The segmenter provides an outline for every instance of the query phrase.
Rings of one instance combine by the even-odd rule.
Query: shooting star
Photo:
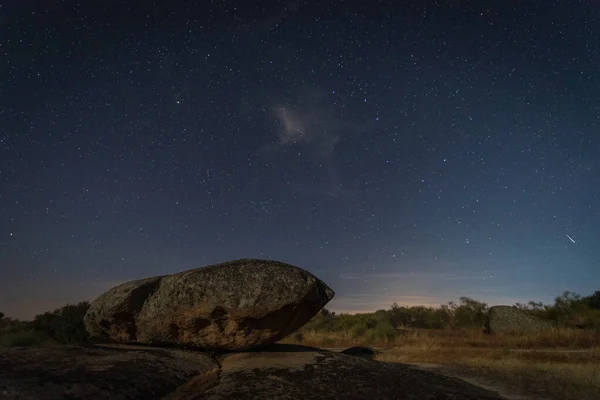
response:
[[[566,236],[573,242],[571,243],[576,243],[567,233]]]

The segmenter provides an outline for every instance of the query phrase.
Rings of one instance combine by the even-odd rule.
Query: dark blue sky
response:
[[[88,300],[122,281],[169,273],[242,257],[272,258],[303,267],[327,282],[337,293],[329,308],[339,311],[366,311],[398,304],[438,305],[465,295],[496,305],[532,300],[548,302],[566,289],[587,295],[600,286],[600,3],[596,1],[327,1],[200,2],[54,1],[5,1],[0,8],[0,310],[13,317],[26,318],[69,302]]]

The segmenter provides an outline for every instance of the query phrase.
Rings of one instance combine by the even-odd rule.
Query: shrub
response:
[[[386,339],[391,339],[395,338],[397,333],[396,330],[389,321],[382,321],[377,324],[377,325],[375,329],[376,334],[379,338]]]
[[[31,329],[23,331],[15,331],[9,332],[4,335],[0,339],[0,347],[17,347],[34,346],[38,346],[44,343],[48,338],[42,333]]]
[[[600,290],[596,290],[592,295],[586,297],[585,300],[590,308],[596,310],[600,310]]]
[[[367,331],[369,329],[365,323],[362,322],[355,325],[351,328],[351,336],[354,338],[358,338],[364,336]]]
[[[371,343],[375,341],[378,337],[376,330],[370,329],[368,330],[367,330],[363,336],[364,341],[367,343]]]
[[[452,302],[448,304],[453,313],[453,326],[457,328],[484,328],[486,323],[488,308],[487,304],[476,301],[467,297],[461,297],[458,305]]]
[[[62,344],[79,344],[87,341],[89,337],[83,322],[83,318],[89,307],[89,302],[82,302],[75,305],[68,304],[59,309],[57,309],[52,312],[46,312],[35,317],[33,322],[35,329],[46,334],[53,339]]]

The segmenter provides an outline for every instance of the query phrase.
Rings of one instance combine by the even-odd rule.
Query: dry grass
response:
[[[521,349],[547,349],[551,348],[578,349],[585,349],[600,347],[600,331],[565,329],[553,329],[536,333],[520,334],[501,334],[487,335],[480,330],[468,329],[448,329],[434,330],[419,329],[405,331],[394,339],[382,339],[368,341],[362,338],[353,338],[349,332],[330,332],[310,331],[304,332],[302,340],[298,340],[293,334],[281,342],[301,344],[318,347],[343,347],[361,345],[366,345],[378,347],[391,347],[413,345],[419,345],[425,342],[433,342],[442,347],[504,348]]]
[[[345,347],[357,345],[366,345],[386,348],[383,352],[377,356],[378,360],[387,362],[426,363],[440,364],[475,378],[483,378],[545,398],[554,399],[600,399],[600,332],[563,329],[555,329],[544,332],[517,335],[513,334],[503,334],[489,335],[473,330],[417,330],[411,331],[393,340],[373,342],[367,342],[352,338],[349,334],[311,332],[305,333],[302,343],[309,346],[326,347]],[[287,343],[299,343],[293,338],[289,338]]]
[[[430,363],[456,367],[458,372],[469,376],[490,378],[506,386],[517,388],[525,392],[551,399],[600,399],[600,348],[590,349],[584,352],[526,351],[503,349],[459,348],[442,347],[433,343],[425,343],[420,346],[411,346],[387,350],[377,356],[378,360],[387,362]]]

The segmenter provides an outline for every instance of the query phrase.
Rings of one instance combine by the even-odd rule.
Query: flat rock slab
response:
[[[58,346],[41,348],[14,348],[0,350],[0,400],[7,400],[105,400],[185,398],[189,396],[174,396],[178,393],[185,393],[189,388],[201,392],[207,387],[202,385],[213,376],[218,376],[218,365],[210,356],[200,353],[166,349],[141,349],[103,348],[68,346]]]
[[[288,345],[276,345],[268,350],[231,354],[220,357],[221,373],[219,383],[194,399],[205,400],[238,399],[243,400],[255,399],[292,400],[304,399],[359,400],[375,399],[422,400],[504,400],[498,394],[470,384],[458,379],[420,370],[405,364],[389,364],[337,353],[307,347]]]

